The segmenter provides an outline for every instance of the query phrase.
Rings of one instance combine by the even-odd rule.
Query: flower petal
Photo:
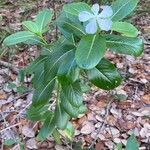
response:
[[[99,15],[100,18],[107,18],[112,16],[113,15],[113,11],[111,7],[112,6],[105,5],[107,6],[101,6],[102,10],[103,9],[101,13]]]
[[[99,26],[101,29],[102,30],[107,31],[111,30],[112,25],[112,21],[109,19],[104,19],[98,18],[98,22]]]
[[[92,34],[96,33],[97,29],[97,23],[95,18],[91,20],[90,21],[86,26],[86,31],[88,34]]]
[[[98,5],[97,3],[93,5],[91,9],[94,14],[97,15],[98,15],[100,8],[99,3]]]
[[[89,12],[85,11],[83,11],[79,13],[79,20],[82,22],[84,22],[94,17],[94,15]]]

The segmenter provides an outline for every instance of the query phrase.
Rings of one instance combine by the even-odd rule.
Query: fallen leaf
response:
[[[106,148],[103,142],[102,141],[98,141],[100,142],[96,143],[95,150],[105,150]]]
[[[92,124],[94,123],[88,122],[81,128],[81,133],[84,134],[88,134],[92,133],[95,129],[95,126]]]
[[[28,140],[27,139],[26,146],[27,148],[32,149],[38,149],[37,145],[37,141],[33,138]]]
[[[0,91],[0,100],[5,99],[7,99],[7,95],[4,93],[6,92]]]
[[[104,101],[100,101],[95,105],[100,108],[105,108],[107,105],[108,104]]]
[[[23,134],[27,137],[34,137],[35,135],[35,133],[33,129],[26,125],[24,126],[23,126],[22,130],[22,134]]]
[[[142,96],[141,100],[146,104],[149,105],[150,103],[150,94],[148,94],[143,96]]]

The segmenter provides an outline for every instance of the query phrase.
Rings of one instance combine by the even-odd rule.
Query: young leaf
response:
[[[132,134],[127,141],[126,148],[126,150],[139,150],[139,145],[134,134]]]
[[[75,130],[72,124],[70,123],[72,122],[68,122],[66,129],[65,128],[64,133],[68,139],[69,138],[71,141],[74,135],[75,131]]]
[[[113,16],[112,17],[113,21],[118,21],[124,18],[128,15],[134,10],[137,5],[139,1],[140,0],[116,0],[112,5],[113,12]]]
[[[9,146],[11,146],[17,143],[14,139],[8,139],[4,141],[4,145]]]
[[[112,30],[120,33],[124,35],[124,36],[131,37],[137,37],[138,33],[138,32],[137,28],[132,25],[132,24],[125,22],[113,22]]]
[[[34,33],[38,33],[38,27],[35,22],[31,21],[25,21],[21,23],[23,24],[22,25],[30,31]]]
[[[121,77],[119,73],[117,71],[116,66],[115,68],[114,64],[110,63],[111,62],[103,58],[100,62],[96,67],[92,69],[87,71],[88,77],[91,82],[96,86],[100,88],[105,90],[109,90],[113,89],[118,86],[120,85],[121,81]]]
[[[40,12],[39,13],[36,18],[35,22],[38,27],[38,31],[42,34],[45,28],[50,22],[53,16],[53,12],[52,11],[48,9],[45,9]]]
[[[83,37],[79,43],[78,47],[77,48],[75,56],[76,60],[76,61],[79,66],[80,67],[84,69],[91,69],[96,66],[103,57],[105,53],[106,49],[106,46],[105,39],[99,35],[89,35],[84,37]]]
[[[61,137],[59,132],[56,128],[53,132],[53,136],[55,140],[56,144],[61,145]]]
[[[89,5],[85,3],[81,2],[77,2],[79,3],[74,3],[65,5],[63,9],[66,13],[76,16],[78,16],[80,12],[85,11],[91,11],[91,9]]]
[[[35,37],[36,36],[32,33],[28,31],[22,31],[15,33],[5,38],[4,42],[3,40],[4,45],[9,46],[24,42],[28,41],[29,40],[33,40],[34,42]]]
[[[63,130],[64,129],[65,129],[70,118],[69,116],[64,110],[59,103],[56,105],[55,113],[54,114],[54,118],[56,125],[58,128]]]
[[[116,35],[105,35],[107,48],[108,48],[113,51],[119,53],[130,55],[132,55],[136,57],[140,56],[143,52],[144,48],[143,40],[138,38],[125,37]]]
[[[75,107],[79,107],[81,106],[83,101],[81,87],[80,88],[80,83],[78,81],[74,82],[75,83],[64,85],[66,84],[62,84],[62,91],[65,97],[69,102],[69,103]]]
[[[41,129],[40,130],[40,131],[37,137],[38,140],[43,141],[49,136],[52,134],[55,128],[55,122],[53,118],[54,116],[50,114],[45,121]]]

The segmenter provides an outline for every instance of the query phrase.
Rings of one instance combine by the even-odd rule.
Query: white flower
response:
[[[85,11],[84,11],[80,13],[79,14],[79,19],[81,22],[85,22],[88,21],[88,24],[86,26],[86,32],[89,34],[93,34],[97,32],[98,26],[99,26],[101,30],[108,31],[110,30],[112,26],[112,22],[111,17],[113,15],[113,11],[111,7],[106,5],[107,6],[102,6],[100,7],[98,4],[94,4],[91,9],[91,12]],[[99,14],[100,8],[102,9],[101,14],[100,12]]]

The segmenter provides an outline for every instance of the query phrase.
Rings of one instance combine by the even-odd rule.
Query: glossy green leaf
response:
[[[115,150],[122,150],[122,143],[118,143],[116,146]]]
[[[64,129],[65,129],[70,118],[69,116],[64,110],[59,103],[56,105],[55,114],[54,112],[55,116],[54,117],[56,125],[58,128],[63,130]]]
[[[35,23],[36,23],[38,27],[38,31],[41,33],[44,33],[42,32],[46,29],[45,28],[50,22],[53,16],[53,12],[49,9],[45,9],[41,11],[40,11],[36,18]]]
[[[128,55],[132,55],[136,57],[140,56],[143,52],[144,48],[143,40],[138,38],[125,37],[116,35],[105,35],[107,48],[108,48],[113,51],[117,53],[127,54]]]
[[[38,33],[38,27],[36,23],[32,21],[25,21],[21,23],[23,24],[22,25],[30,31],[34,33]]]
[[[111,62],[103,58],[100,62],[96,67],[92,69],[87,71],[88,77],[91,82],[96,86],[100,88],[105,90],[109,90],[113,89],[118,86],[120,85],[121,81],[121,77],[119,73],[118,73],[116,68],[114,64],[110,63]]]
[[[78,16],[80,12],[85,11],[89,11],[90,13],[91,9],[90,6],[88,4],[81,2],[77,2],[79,3],[74,3],[65,5],[63,9],[66,13],[73,15]]]
[[[60,66],[58,70],[57,76],[58,76],[59,81],[63,84],[69,84],[75,82],[79,77],[79,69],[76,63],[75,58],[75,51],[73,50],[69,52],[66,56],[63,62]]]
[[[88,111],[87,107],[83,104],[79,107],[79,112],[80,114],[84,114]]]
[[[63,107],[63,108],[67,114],[68,114],[72,117],[75,118],[79,115],[78,110],[78,108],[71,105],[70,103],[64,95],[65,94],[61,93],[61,107]]]
[[[76,60],[76,61],[79,66],[80,67],[84,69],[91,69],[96,66],[103,57],[105,53],[106,49],[106,46],[105,39],[99,35],[89,35],[84,37],[83,37],[79,43],[78,47],[77,48],[75,56]]]
[[[75,107],[80,107],[82,104],[83,100],[82,93],[80,85],[81,84],[77,81],[71,84],[62,84],[62,91],[65,97],[69,102],[69,103]]]
[[[128,15],[134,10],[137,5],[139,1],[140,0],[116,0],[112,5],[113,12],[113,16],[112,17],[113,21],[118,21],[124,18]]]
[[[137,28],[132,25],[132,24],[125,22],[113,22],[112,30],[120,33],[125,36],[130,37],[137,37],[138,33],[138,32]]]
[[[55,123],[53,118],[54,116],[50,114],[45,121],[41,129],[40,130],[40,131],[37,137],[38,140],[43,141],[49,136],[52,135],[53,132],[55,128]]]
[[[126,150],[139,150],[139,145],[134,134],[132,134],[127,141],[126,148]]]
[[[3,40],[4,45],[9,46],[24,42],[29,41],[27,40],[31,40],[34,41],[38,39],[36,39],[34,34],[28,31],[21,31],[16,33],[15,33],[5,38],[4,42]]]
[[[47,58],[48,60],[48,56],[41,56],[39,57],[35,60],[26,68],[26,72],[29,73],[34,73],[34,71],[38,68],[41,63],[42,65]]]
[[[86,35],[85,30],[83,26],[79,20],[72,21],[67,17],[65,13],[64,13],[60,15],[56,21],[56,24],[65,37],[68,36],[67,34],[66,36],[66,32],[69,34],[71,34],[70,33],[75,35],[79,37],[81,37],[85,35]]]
[[[57,75],[57,74],[59,67],[65,59],[67,55],[74,47],[75,46],[69,45],[63,45],[59,47],[58,45],[57,49],[53,52],[52,51],[51,55],[49,55],[49,57],[45,62],[45,71],[43,72],[45,75],[45,80],[48,80],[52,78]]]
[[[49,100],[51,96],[54,86],[56,77],[52,77],[54,78],[48,79],[50,80],[46,82],[39,86],[35,89],[34,94],[32,100],[33,106],[42,106],[46,104]]]
[[[48,116],[49,114],[50,116],[50,111],[48,111],[48,106],[44,105],[46,106],[42,107],[44,106],[40,107],[34,107],[32,104],[29,108],[28,110],[27,108],[27,118],[33,121],[45,120]]]
[[[71,141],[74,135],[75,131],[75,130],[72,124],[70,123],[72,122],[68,122],[67,126],[64,131],[64,133],[68,139],[69,138]]]

